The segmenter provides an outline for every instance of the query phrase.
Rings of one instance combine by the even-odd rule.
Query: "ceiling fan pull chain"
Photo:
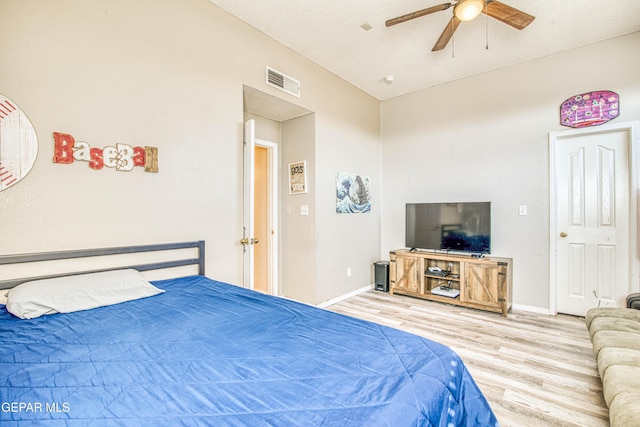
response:
[[[456,58],[455,57],[455,34],[454,21],[452,20],[449,22],[451,23],[452,31],[451,41],[452,49],[452,59]]]
[[[485,2],[485,24],[486,42],[486,50],[490,49],[489,48],[489,44],[488,27],[488,15],[487,10],[488,6],[488,2]]]

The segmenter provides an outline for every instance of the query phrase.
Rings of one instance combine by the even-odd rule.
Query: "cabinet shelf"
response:
[[[424,276],[425,276],[425,278],[435,279],[449,281],[460,281],[460,276],[458,275],[445,275],[447,276],[439,275],[435,275],[426,273]]]
[[[487,257],[476,258],[460,255],[452,255],[429,252],[413,252],[403,249],[390,252],[390,294],[394,293],[462,306],[471,307],[501,313],[504,318],[511,308],[512,282],[512,260],[508,258]],[[441,285],[458,291],[451,294],[442,291]]]

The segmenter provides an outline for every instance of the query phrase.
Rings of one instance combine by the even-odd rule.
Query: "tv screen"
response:
[[[491,228],[491,202],[465,202],[463,203],[411,203],[406,205],[406,233],[405,246],[409,248],[468,252],[490,254]]]

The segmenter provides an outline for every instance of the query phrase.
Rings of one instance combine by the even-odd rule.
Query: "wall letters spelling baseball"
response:
[[[86,142],[80,141],[76,141],[72,135],[62,133],[54,132],[54,152],[53,163],[70,164],[76,161],[87,161],[89,167],[95,170],[99,170],[105,167],[114,168],[118,171],[131,171],[135,167],[144,167],[144,172],[158,172],[158,151],[157,147],[141,146],[134,147],[126,144],[116,143],[115,146],[107,146],[102,149],[98,148],[93,148]]]

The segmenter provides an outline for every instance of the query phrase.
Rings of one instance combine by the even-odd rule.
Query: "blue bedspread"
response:
[[[47,426],[262,426],[495,426],[498,422],[460,358],[450,348],[414,335],[280,298],[271,297],[198,276],[153,283],[167,292],[144,299],[75,313],[50,315],[30,320],[19,320],[0,308],[0,426],[42,425]]]

